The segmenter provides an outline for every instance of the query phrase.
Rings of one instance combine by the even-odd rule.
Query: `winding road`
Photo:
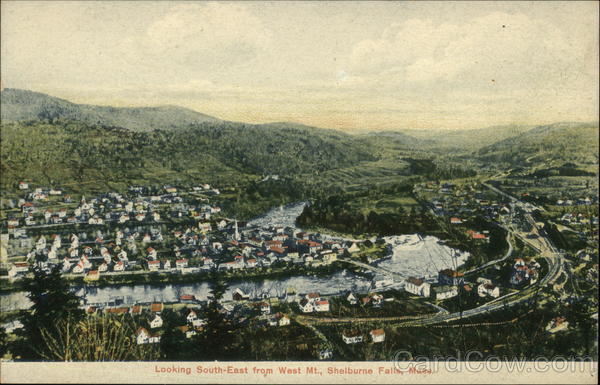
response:
[[[525,217],[532,227],[531,233],[526,234],[518,233],[508,227],[501,226],[508,231],[507,238],[514,235],[533,248],[544,258],[548,265],[548,273],[535,283],[518,292],[512,293],[475,308],[459,312],[449,313],[440,312],[433,315],[394,317],[375,317],[353,318],[349,317],[337,318],[332,317],[324,318],[305,316],[300,316],[305,323],[340,323],[363,322],[395,322],[400,327],[419,327],[460,320],[483,314],[495,312],[524,302],[529,300],[537,294],[541,288],[554,282],[562,273],[563,261],[562,256],[545,234],[540,232],[533,218],[530,214],[531,206],[489,185],[484,183],[485,186],[502,195],[509,197],[514,203],[522,208],[527,213]],[[343,261],[386,274],[393,275],[393,273],[383,269],[359,262],[344,259]],[[509,241],[509,249],[502,259],[488,262],[477,269],[489,266],[507,258],[512,254],[513,246]],[[527,238],[528,234],[534,234],[538,236],[533,239]]]

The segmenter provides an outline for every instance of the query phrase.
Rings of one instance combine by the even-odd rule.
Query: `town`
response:
[[[84,294],[102,286],[144,282],[155,284],[208,281],[218,278],[242,280],[280,275],[326,275],[349,270],[369,283],[361,288],[349,286],[325,295],[312,291],[301,292],[291,285],[276,291],[234,288],[220,302],[227,317],[238,327],[304,328],[315,336],[312,351],[315,359],[332,359],[340,344],[382,343],[386,340],[386,333],[381,321],[432,324],[473,317],[503,307],[517,305],[530,298],[534,288],[549,285],[563,300],[572,303],[584,297],[568,294],[563,285],[568,280],[594,285],[598,272],[597,249],[585,248],[575,252],[557,251],[547,236],[544,223],[531,217],[540,210],[530,203],[524,203],[484,183],[426,183],[414,186],[414,194],[448,232],[472,252],[467,260],[423,276],[402,276],[378,263],[388,260],[394,246],[383,239],[365,240],[337,238],[304,231],[293,226],[275,226],[263,227],[223,216],[220,207],[209,202],[221,192],[206,184],[190,187],[163,186],[162,192],[141,186],[130,186],[126,195],[112,192],[88,199],[82,196],[75,199],[66,191],[30,186],[22,181],[18,188],[23,194],[2,224],[2,286],[4,291],[18,290],[20,281],[31,274],[32,266],[48,272],[57,265],[63,277],[82,292],[80,306],[88,316],[131,317],[136,326],[135,340],[138,345],[159,344],[166,327],[173,327],[189,340],[206,329],[208,321],[202,317],[211,299],[210,293],[178,292],[177,297],[165,302],[116,296],[96,303]],[[344,326],[333,340],[314,327],[323,323],[365,320],[369,318],[379,326],[368,330]],[[546,326],[547,333],[558,333],[570,324],[563,315],[557,314]],[[503,253],[490,261],[488,248],[491,242]],[[2,325],[11,333],[22,326],[17,320]],[[577,205],[595,205],[598,200],[581,198]],[[585,225],[597,226],[597,217],[591,217]],[[168,326],[164,323],[165,311],[171,319]],[[419,235],[413,243],[423,242]]]

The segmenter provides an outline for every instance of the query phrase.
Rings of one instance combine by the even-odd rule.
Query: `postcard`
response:
[[[0,383],[596,383],[598,354],[598,249],[599,79],[598,2],[268,1],[1,1],[0,250]]]

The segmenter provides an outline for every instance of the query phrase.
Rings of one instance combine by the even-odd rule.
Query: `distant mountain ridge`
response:
[[[562,122],[546,125],[538,126],[516,136],[510,137],[481,148],[477,151],[477,155],[484,161],[497,161],[513,163],[546,162],[552,160],[590,164],[598,164],[599,133],[598,128],[598,122],[585,123]]]
[[[454,148],[477,149],[511,137],[515,137],[536,127],[535,125],[501,125],[475,129],[455,130],[434,130],[430,129],[418,130],[400,130],[399,133],[418,139],[429,146],[445,148]]]
[[[78,104],[41,93],[26,90],[5,88],[0,94],[1,100],[1,118],[3,122],[42,119],[61,118],[80,121],[90,124],[98,124],[121,127],[137,131],[147,131],[157,129],[172,129],[186,127],[196,124],[208,122],[219,122],[220,119],[181,107],[173,106],[145,107],[115,107]]]

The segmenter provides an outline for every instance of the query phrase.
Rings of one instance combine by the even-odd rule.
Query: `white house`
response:
[[[279,318],[278,322],[278,326],[286,326],[290,324],[290,318],[285,315],[283,315]]]
[[[481,283],[478,287],[478,293],[480,297],[482,297],[489,296],[494,298],[498,298],[500,294],[499,287],[491,284],[485,283]]]
[[[312,302],[305,298],[306,299],[302,299],[299,303],[300,310],[304,313],[310,313],[314,311],[314,307],[312,303]]]
[[[196,312],[194,310],[190,310],[186,318],[188,323],[191,323],[198,319]]]
[[[106,272],[108,269],[108,264],[105,262],[103,262],[103,263],[99,265],[98,270],[98,271],[102,273],[102,272]]]
[[[346,299],[350,305],[356,305],[358,303],[358,299],[356,297],[353,293],[349,293]]]
[[[116,263],[113,268],[113,271],[117,272],[124,271],[125,269],[125,265],[123,261],[120,261]]]
[[[151,260],[153,261],[148,261],[148,269],[151,271],[158,271],[160,268],[160,261],[158,260]]]
[[[84,266],[82,261],[80,260],[75,266],[72,271],[72,273],[78,274],[83,273],[84,270]]]
[[[25,262],[16,262],[12,264],[11,268],[8,273],[10,278],[12,278],[21,273],[25,273],[28,271],[29,267],[29,263]]]
[[[326,312],[330,310],[330,305],[328,300],[319,300],[315,301],[314,309],[318,312]]]
[[[363,337],[360,333],[359,331],[343,331],[342,333],[342,337],[343,341],[347,344],[352,344],[359,343],[363,341]]]
[[[150,320],[149,319],[150,328],[152,328],[153,329],[162,327],[163,323],[163,319],[157,314],[155,314],[154,318]]]
[[[433,288],[434,298],[437,300],[442,300],[454,297],[458,295],[458,290],[457,286],[453,286],[445,285],[443,286],[437,286]]]
[[[405,283],[405,291],[406,291],[412,294],[424,297],[430,297],[430,284],[426,282],[421,278],[421,279],[413,277],[409,277]]]
[[[385,340],[385,334],[384,329],[375,329],[370,331],[370,335],[373,343],[377,343],[384,342]]]
[[[151,247],[149,247],[148,249],[147,247],[148,258],[155,260],[157,257],[157,253],[155,249]]]
[[[139,328],[136,332],[136,341],[138,345],[143,344],[156,343],[160,342],[160,336],[152,335],[144,328]]]

